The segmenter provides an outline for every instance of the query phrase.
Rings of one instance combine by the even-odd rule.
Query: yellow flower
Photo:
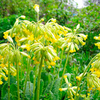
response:
[[[80,76],[76,76],[76,79],[80,81],[81,79],[81,77]]]
[[[4,84],[3,83],[0,79],[0,85]]]
[[[28,58],[32,58],[29,56],[28,54]]]
[[[50,65],[55,66],[56,63],[55,62],[51,62]]]
[[[3,75],[0,75],[0,79],[2,76]]]
[[[71,87],[73,85],[70,83],[67,84]]]
[[[0,55],[0,60],[4,57]]]
[[[90,93],[89,93],[86,95],[90,96]]]
[[[49,64],[48,68],[50,69],[51,67]]]
[[[29,36],[28,35],[28,39],[32,41],[34,40],[34,35],[33,34]]]
[[[93,68],[94,63],[92,63],[91,65]]]
[[[36,4],[32,7],[34,8],[36,12],[39,12],[39,6],[40,5]]]
[[[3,38],[4,36],[4,39],[7,39],[8,35],[9,34],[4,34]]]
[[[99,87],[96,89],[100,91],[100,87]]]
[[[41,21],[44,21],[44,18],[41,18]]]
[[[35,57],[31,58],[35,61],[36,61],[36,58]]]
[[[70,50],[69,52],[71,53],[76,52],[75,48],[74,50]]]
[[[55,23],[56,21],[57,20],[52,18],[51,21]]]
[[[5,66],[4,64],[0,64],[0,65],[3,69]]]
[[[39,64],[40,62],[39,61],[35,61],[34,65],[35,64]]]
[[[21,64],[19,61],[18,65],[20,66]]]
[[[8,70],[5,71],[8,76]]]
[[[59,91],[62,91],[62,88],[59,88]]]
[[[85,43],[85,42],[83,42],[82,44],[84,47]]]
[[[65,78],[67,78],[67,75],[62,76]]]
[[[58,56],[53,59],[58,60],[60,59],[60,58]]]
[[[86,40],[88,36],[87,34],[85,38],[84,36],[84,40]]]
[[[15,73],[11,73],[12,76],[16,76],[16,71]]]
[[[8,77],[5,77],[4,80],[7,81],[8,79]]]
[[[27,51],[30,51],[30,45],[28,44],[26,44],[26,47]]]
[[[44,67],[44,65],[41,66]]]

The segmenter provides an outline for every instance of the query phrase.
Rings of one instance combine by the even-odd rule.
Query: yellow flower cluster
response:
[[[8,62],[5,64],[3,63],[5,59],[4,57],[0,55],[0,62],[2,62],[0,65],[0,85],[4,84],[3,83],[2,79],[4,79],[6,82],[8,79],[9,78],[5,75],[8,75]],[[16,74],[16,70],[13,66],[13,64],[10,64],[10,72],[12,76],[15,76]]]
[[[72,86],[72,84],[68,82],[67,75],[62,76],[64,77],[65,81],[68,86],[67,88],[59,88],[59,91],[66,91],[67,89],[67,94],[69,99],[72,100],[74,100],[73,95],[77,94],[76,93],[76,91],[75,91],[77,88],[77,86]],[[85,97],[84,96],[80,94],[81,97]],[[77,96],[79,95],[78,93]]]
[[[95,46],[97,46],[99,50],[100,48],[100,42],[95,43]],[[100,40],[100,33],[99,36],[95,36],[94,39],[96,40]]]

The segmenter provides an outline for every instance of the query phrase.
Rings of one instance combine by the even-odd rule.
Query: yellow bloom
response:
[[[4,57],[0,55],[0,60]]]
[[[55,23],[56,21],[57,20],[52,18],[51,21]]]
[[[69,52],[71,53],[76,52],[75,48],[74,50],[70,50]]]
[[[5,71],[8,76],[8,70]]]
[[[100,87],[99,87],[96,89],[100,91]]]
[[[36,4],[32,7],[34,8],[36,12],[39,12],[39,6],[40,5]]]
[[[49,64],[48,68],[50,69],[51,67]]]
[[[44,67],[44,65],[41,66]]]
[[[80,76],[76,76],[76,79],[80,81],[81,79],[81,77]]]
[[[5,66],[4,64],[0,64],[0,65],[3,69]]]
[[[41,18],[41,21],[44,21],[44,18]]]
[[[5,77],[4,80],[7,81],[8,79],[8,77]]]
[[[60,59],[60,58],[58,56],[53,59],[58,60]]]
[[[26,44],[26,47],[27,51],[30,51],[30,45],[28,44]]]
[[[90,93],[89,93],[86,95],[90,96]]]
[[[55,66],[56,63],[55,62],[51,62],[50,65]]]
[[[4,39],[7,39],[8,35],[9,34],[4,34],[3,38],[4,36]]]
[[[4,84],[3,83],[0,79],[0,85]]]
[[[84,47],[85,43],[85,42],[83,42],[82,44]]]
[[[34,40],[34,35],[33,34],[29,36],[28,35],[28,39],[32,41]]]
[[[15,73],[11,73],[12,76],[16,76],[16,71]]]
[[[31,58],[29,55],[28,58]]]
[[[18,65],[20,66],[21,64],[19,61]]]
[[[0,75],[0,79],[2,76],[3,75]]]
[[[73,85],[70,83],[67,84],[71,87]]]
[[[35,61],[34,65],[35,64],[39,64],[40,62],[39,61]]]
[[[31,58],[35,61],[36,61],[36,58],[35,57]]]
[[[62,76],[65,78],[67,78],[67,75]]]
[[[85,38],[84,36],[84,40],[86,40],[88,36],[87,34]]]
[[[62,91],[62,88],[59,88],[59,91]]]

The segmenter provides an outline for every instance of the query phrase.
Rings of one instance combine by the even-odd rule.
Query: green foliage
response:
[[[10,0],[12,1],[8,0],[0,0],[0,4],[1,2],[0,6],[0,10],[1,12],[0,13],[1,17],[8,16],[14,14],[20,14],[28,16],[33,17],[34,20],[35,16],[34,15],[35,11],[33,9],[34,1],[28,0]]]
[[[91,2],[91,5],[82,9],[81,9],[77,11],[77,15],[70,18],[71,19],[67,22],[66,26],[72,28],[73,28],[79,23],[81,27],[79,31],[81,33],[87,34],[88,36],[87,42],[85,46],[83,47],[85,48],[81,48],[86,51],[90,51],[92,54],[97,48],[98,47],[94,47],[95,39],[94,41],[93,37],[98,35],[100,32],[100,19],[99,21],[100,17],[100,13],[99,15],[100,11],[100,5],[92,4]]]
[[[12,16],[1,18],[0,19],[0,39],[4,38],[3,37],[3,32],[5,32],[5,31],[10,29],[13,25],[16,20],[17,17],[18,19],[18,15],[10,15]]]

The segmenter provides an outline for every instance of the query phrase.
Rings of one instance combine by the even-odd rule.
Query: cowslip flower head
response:
[[[37,4],[36,3],[33,7],[38,14],[39,12],[39,5]]]

